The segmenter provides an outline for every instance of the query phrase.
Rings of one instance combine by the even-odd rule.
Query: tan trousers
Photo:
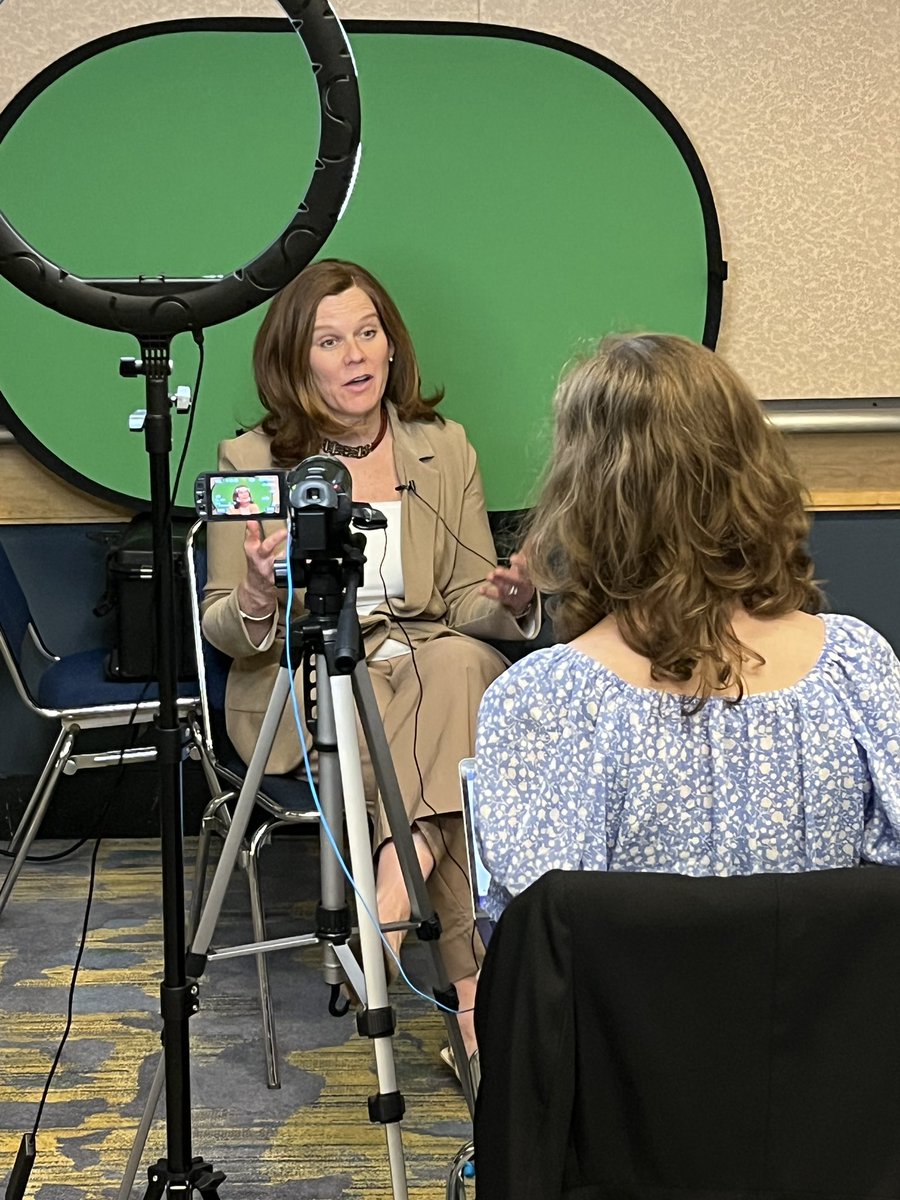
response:
[[[414,654],[369,663],[369,672],[408,817],[426,840],[436,863],[428,882],[429,897],[442,922],[441,952],[451,982],[474,975],[480,965],[484,950],[474,929],[468,877],[458,769],[459,760],[473,754],[477,711],[486,687],[507,667],[502,656],[486,644],[464,636],[442,636],[417,645]],[[366,793],[374,826],[373,844],[377,850],[390,837],[365,745],[361,738]]]

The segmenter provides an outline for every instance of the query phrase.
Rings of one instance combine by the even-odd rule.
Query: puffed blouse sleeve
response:
[[[900,866],[900,662],[888,642],[868,625],[851,617],[831,617],[834,650],[831,671],[839,676],[845,704],[857,744],[868,771],[871,789],[866,805],[862,846],[862,861]]]
[[[475,829],[484,862],[493,876],[488,906],[495,918],[509,900],[551,869],[577,869],[582,863],[589,827],[591,837],[602,842],[605,805],[592,772],[594,714],[578,679],[574,678],[562,646],[536,651],[510,668],[486,692],[479,712],[476,742],[475,797]]]

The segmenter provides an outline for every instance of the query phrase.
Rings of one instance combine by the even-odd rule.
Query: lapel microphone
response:
[[[408,483],[397,485],[394,490],[399,493],[406,491],[410,492],[426,505],[435,515],[450,535],[459,546],[483,561],[491,568],[497,565],[480,552],[467,545],[458,536],[449,526],[437,509],[418,493],[414,479],[410,479]]]

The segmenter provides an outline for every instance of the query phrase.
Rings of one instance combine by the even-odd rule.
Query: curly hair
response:
[[[271,438],[272,461],[281,466],[290,466],[319,451],[323,436],[341,437],[349,428],[325,405],[314,384],[309,363],[309,354],[318,306],[323,299],[357,286],[370,297],[393,350],[385,396],[393,401],[401,421],[442,419],[434,409],[443,397],[442,389],[429,397],[422,396],[419,369],[411,338],[392,298],[373,275],[355,263],[327,258],[308,266],[274,298],[254,340],[253,368],[259,398],[267,413],[260,427]]]
[[[527,525],[526,552],[534,583],[550,594],[559,634],[570,640],[612,613],[627,646],[650,661],[653,680],[696,683],[693,712],[715,692],[735,689],[743,696],[742,664],[762,659],[737,639],[730,624],[737,603],[757,616],[778,616],[797,610],[819,612],[823,602],[805,546],[809,528],[803,490],[781,437],[743,381],[711,350],[674,334],[611,335],[564,377],[556,392],[554,446],[540,497]]]

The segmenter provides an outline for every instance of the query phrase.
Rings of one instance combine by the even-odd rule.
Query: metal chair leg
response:
[[[13,841],[18,847],[15,859],[10,866],[0,892],[0,914],[2,914],[32,844],[39,830],[60,775],[71,753],[76,738],[72,730],[62,730],[54,746],[53,751],[33,793],[22,820],[17,828]]]
[[[469,1142],[462,1146],[453,1159],[447,1181],[446,1200],[468,1200],[469,1196],[474,1196],[474,1168],[473,1164],[474,1152],[473,1143]]]
[[[71,739],[68,747],[71,752],[73,736],[65,727],[61,727],[59,731],[51,751],[33,791],[27,806],[11,836],[7,849],[9,853],[16,854],[20,848],[22,839],[43,794],[47,780],[58,758],[60,750],[67,737]]]
[[[226,828],[230,821],[227,805],[233,797],[233,793],[229,792],[214,797],[208,802],[201,819],[195,863],[190,909],[187,924],[187,942],[192,942],[200,921],[205,893],[206,879],[212,833],[218,829]]]
[[[194,870],[194,875],[186,933],[188,944],[192,943],[200,920],[205,892],[206,877],[209,859],[211,832],[205,820],[202,820],[198,840]]]
[[[199,758],[200,764],[210,792],[211,798],[216,799],[223,795],[220,783],[214,769],[205,754],[201,752]],[[234,795],[230,791],[228,795]]]
[[[280,1088],[280,1079],[277,1044],[267,962],[265,953],[255,954],[262,1015],[268,1086],[273,1089]],[[250,899],[254,938],[258,943],[266,940],[265,918],[262,900],[259,872],[259,851],[268,843],[271,830],[265,821],[253,834],[246,857],[246,867]]]

